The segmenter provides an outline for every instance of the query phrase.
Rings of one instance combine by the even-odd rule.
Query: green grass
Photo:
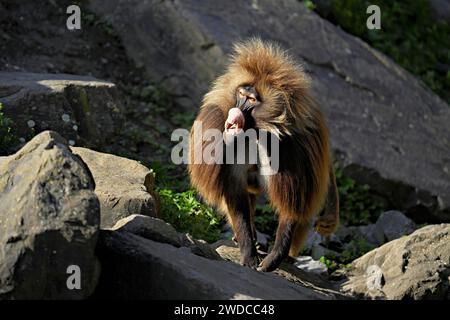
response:
[[[0,156],[3,156],[8,154],[10,148],[17,144],[18,143],[18,139],[16,135],[14,133],[12,128],[13,122],[12,120],[5,116],[3,112],[1,112],[1,111],[3,107],[1,103],[0,104]]]
[[[169,189],[158,189],[161,201],[161,213],[164,220],[174,226],[177,231],[190,233],[195,239],[202,239],[210,243],[217,241],[220,237],[221,233],[221,227],[224,222],[224,218],[216,214],[214,210],[202,203],[197,199],[195,191],[191,190],[180,192],[175,192]]]
[[[431,89],[448,103],[450,103],[450,24],[436,19],[431,16],[428,0],[404,0],[400,1],[384,0],[332,0],[331,12],[324,17],[348,32],[362,39],[375,48],[390,56],[393,60],[418,77]],[[365,11],[370,4],[378,5],[381,10],[381,30],[369,30],[366,26],[366,21],[369,16]]]

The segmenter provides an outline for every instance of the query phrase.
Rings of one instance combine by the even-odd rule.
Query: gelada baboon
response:
[[[321,234],[328,235],[336,230],[339,220],[338,198],[329,147],[328,132],[324,118],[316,103],[309,93],[309,79],[302,69],[290,56],[277,45],[257,39],[253,39],[235,45],[231,61],[226,72],[216,80],[211,90],[206,94],[196,120],[201,122],[203,131],[210,129],[219,129],[226,135],[235,135],[237,131],[245,132],[250,129],[265,130],[279,139],[279,169],[274,175],[260,175],[258,165],[207,163],[193,163],[193,154],[196,147],[203,149],[211,143],[219,143],[219,141],[193,141],[194,129],[191,129],[189,172],[192,184],[209,204],[215,206],[225,213],[232,227],[242,255],[242,264],[263,271],[273,271],[288,254],[293,257],[298,255],[309,228],[313,216],[323,211],[316,223],[316,228]],[[279,223],[273,248],[260,264],[255,245],[255,230],[253,222],[256,195],[265,192],[279,217]]]

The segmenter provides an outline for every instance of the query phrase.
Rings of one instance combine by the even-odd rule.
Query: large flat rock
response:
[[[275,40],[288,49],[293,56],[302,61],[313,80],[313,92],[323,108],[329,121],[332,143],[338,159],[348,173],[361,182],[370,184],[376,191],[390,200],[393,206],[403,210],[417,221],[450,221],[450,107],[419,81],[388,58],[356,38],[347,34],[305,8],[301,1],[293,0],[224,1],[210,0],[159,1],[119,0],[105,1],[93,0],[90,8],[110,22],[120,36],[129,55],[138,63],[144,65],[148,73],[173,95],[179,104],[190,112],[197,109],[212,80],[222,72],[234,41],[256,35],[269,40]]]
[[[155,181],[153,172],[137,161],[80,147],[71,147],[72,152],[80,157],[85,162],[92,174],[95,182],[95,192],[99,200],[101,208],[101,228],[108,228],[113,226],[121,219],[136,214],[148,216],[159,217],[159,198],[154,189],[154,185]]]
[[[99,80],[92,77],[63,74],[29,73],[17,72],[0,72],[0,101],[3,105],[4,114],[14,121],[14,128],[19,136],[26,140],[35,133],[47,130],[53,130],[59,133],[72,144],[98,147],[104,145],[111,140],[118,131],[123,121],[121,107],[117,99],[117,89],[113,83]]]
[[[97,298],[130,299],[307,299],[330,299],[345,298],[345,296],[335,291],[292,283],[273,274],[261,273],[227,261],[210,260],[192,253],[189,249],[184,247],[178,248],[169,244],[156,242],[124,231],[101,230],[97,251],[98,256],[102,265],[102,272],[97,289],[93,297]]]

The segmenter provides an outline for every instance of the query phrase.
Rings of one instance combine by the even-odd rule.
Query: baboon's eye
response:
[[[249,97],[248,99],[250,103],[254,104],[255,102],[256,104],[256,98],[252,97]]]

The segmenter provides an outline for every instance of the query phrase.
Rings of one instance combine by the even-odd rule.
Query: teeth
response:
[[[228,130],[233,129],[237,129],[239,128],[237,123],[233,123],[233,124],[229,122],[226,122],[225,127]]]

